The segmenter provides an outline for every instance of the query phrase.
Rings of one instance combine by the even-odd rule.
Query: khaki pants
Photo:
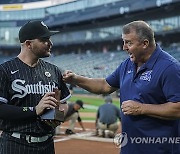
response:
[[[118,123],[116,122],[112,124],[109,125],[102,123],[98,120],[97,127],[98,131],[98,135],[100,136],[107,137],[114,137],[115,134],[118,129]]]
[[[69,121],[69,125],[68,129],[72,130],[73,132],[74,130],[75,125],[77,118],[78,120],[78,113],[76,112],[73,114],[64,121]]]

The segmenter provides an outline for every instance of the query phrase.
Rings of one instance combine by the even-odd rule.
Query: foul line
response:
[[[94,135],[94,132],[81,132],[83,133],[78,133],[64,137],[63,137],[59,139],[55,139],[54,141],[55,143],[58,142],[66,141],[72,139],[78,139],[90,141],[106,142],[108,142],[113,143],[113,139],[109,138],[104,138],[92,136]],[[57,136],[55,137],[59,137],[61,136]]]
[[[59,142],[66,141],[72,139],[68,136],[66,137],[64,137],[60,139],[54,139],[54,143]]]

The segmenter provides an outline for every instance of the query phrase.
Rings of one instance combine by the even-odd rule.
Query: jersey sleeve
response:
[[[60,102],[62,103],[66,103],[66,102],[71,96],[70,92],[67,86],[62,79],[62,75],[59,69],[59,83],[60,87],[59,88],[61,91],[61,95]]]
[[[0,102],[3,103],[8,103],[8,85],[9,83],[7,75],[5,72],[4,67],[3,69],[2,65],[0,65]]]
[[[112,87],[119,88],[120,78],[120,70],[121,64],[115,71],[106,78],[107,83]]]
[[[35,118],[37,116],[34,108],[26,107],[18,107],[13,105],[9,105],[8,102],[11,102],[8,99],[8,94],[9,80],[7,75],[5,71],[5,69],[1,64],[0,67],[0,119],[11,120],[19,120],[31,118]],[[14,116],[15,115],[17,116]]]
[[[0,103],[0,119],[7,120],[19,120],[30,119],[35,118],[37,117],[36,113],[35,108],[29,107],[20,107],[12,105],[2,103],[1,105]]]
[[[170,102],[180,102],[180,63],[176,64],[178,65],[172,65],[167,68],[163,74],[162,87],[162,89],[167,101]]]

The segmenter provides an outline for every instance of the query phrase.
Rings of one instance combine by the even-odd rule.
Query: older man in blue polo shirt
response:
[[[129,58],[122,62],[118,68],[110,75],[106,79],[100,78],[101,79],[96,78],[94,79],[81,76],[75,74],[68,70],[64,75],[64,81],[75,84],[91,92],[99,94],[102,93],[111,93],[120,88],[121,111],[122,133],[120,137],[124,137],[121,147],[121,154],[179,154],[180,152],[180,135],[178,132],[180,128],[178,128],[180,116],[180,63],[166,52],[161,49],[159,45],[155,43],[154,33],[150,26],[145,21],[134,21],[125,25],[122,30],[123,48],[128,54]]]

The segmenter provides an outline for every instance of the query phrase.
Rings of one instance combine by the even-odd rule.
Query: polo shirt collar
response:
[[[150,57],[146,63],[142,65],[139,71],[140,72],[142,70],[146,69],[151,70],[156,62],[158,58],[160,53],[162,50],[158,44],[156,44],[156,49],[155,50]],[[134,68],[135,70],[136,68],[135,63],[132,63]]]
[[[150,69],[152,69],[158,58],[160,53],[162,50],[158,44],[156,44],[156,49],[155,50],[150,57],[147,62],[146,62],[144,67]]]

